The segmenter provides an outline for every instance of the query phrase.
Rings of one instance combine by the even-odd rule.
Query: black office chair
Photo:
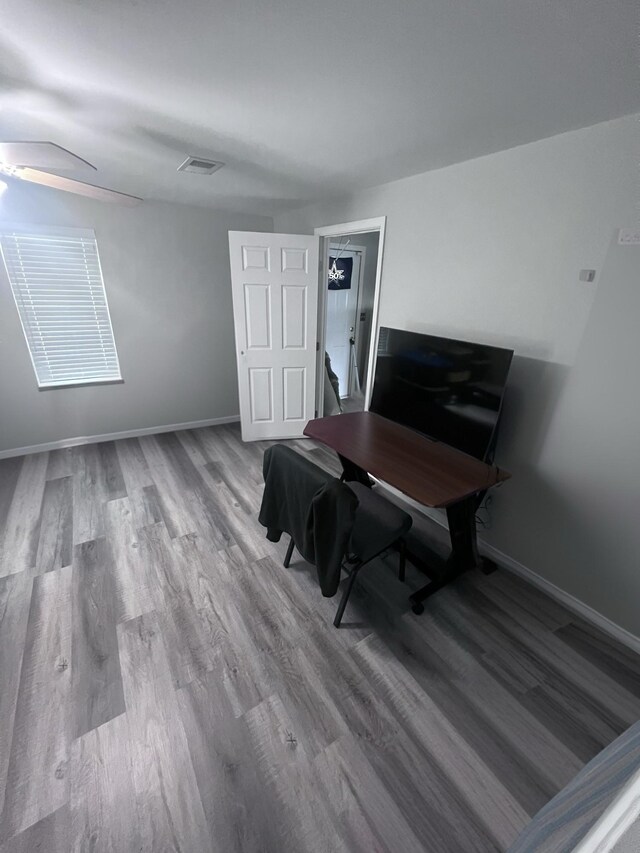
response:
[[[399,580],[404,583],[406,558],[404,537],[413,524],[411,516],[366,486],[355,482],[345,484],[355,493],[358,500],[355,519],[348,548],[342,568],[349,575],[334,621],[334,627],[339,627],[358,573],[365,565],[395,546],[399,552]],[[295,543],[291,538],[284,561],[285,568],[289,565]]]

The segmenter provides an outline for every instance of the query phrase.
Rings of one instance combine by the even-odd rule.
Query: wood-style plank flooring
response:
[[[322,598],[311,568],[297,556],[288,570],[281,565],[287,543],[269,544],[257,520],[262,488],[261,461],[265,444],[243,444],[235,425],[130,439],[0,461],[0,852],[94,853],[308,851],[421,851],[475,853],[506,850],[530,819],[586,762],[640,717],[640,660],[508,572],[467,576],[430,600],[423,617],[410,613],[406,596],[424,580],[410,571],[407,586],[399,583],[393,554],[363,572],[338,632],[331,624],[338,601]],[[330,469],[338,470],[330,452],[303,441],[292,444]]]

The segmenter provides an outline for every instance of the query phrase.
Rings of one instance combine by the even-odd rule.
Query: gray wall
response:
[[[577,356],[549,418],[546,439],[541,448],[537,470],[531,472],[532,506],[535,510],[535,525],[527,530],[528,549],[536,554],[547,575],[558,585],[571,591],[640,636],[640,400],[638,370],[640,363],[640,246],[619,246],[614,237],[603,267],[599,288]],[[501,535],[506,551],[518,546],[521,536],[514,528],[504,524]],[[507,511],[508,494],[505,490],[503,511]]]
[[[230,229],[272,231],[270,218],[226,213],[179,205],[146,202],[135,209],[94,202],[67,194],[14,182],[0,199],[0,222],[95,228],[124,384],[39,391],[4,268],[0,262],[0,451],[70,438],[238,415],[237,385],[227,233]]]
[[[640,433],[636,368],[640,361],[640,337],[635,330],[640,316],[640,249],[615,246],[616,228],[637,224],[638,116],[632,116],[368,190],[350,198],[317,204],[275,219],[276,231],[310,231],[315,227],[386,214],[387,226],[380,309],[380,324],[494,343],[515,348],[497,460],[514,478],[494,493],[494,528],[484,535],[495,547],[637,635],[640,631],[639,523]],[[594,284],[578,281],[583,267],[598,270]]]

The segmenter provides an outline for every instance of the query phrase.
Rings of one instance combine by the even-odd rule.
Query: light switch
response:
[[[596,271],[591,269],[582,269],[579,276],[580,281],[589,282],[593,282],[595,279]]]

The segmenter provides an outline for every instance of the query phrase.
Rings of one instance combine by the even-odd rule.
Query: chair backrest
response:
[[[280,475],[289,479],[299,492],[301,497],[308,497],[303,502],[308,506],[319,489],[337,479],[329,473],[309,459],[286,445],[280,444],[274,444],[265,452],[263,462],[263,474],[266,483],[269,474],[275,471]]]
[[[357,499],[349,487],[309,459],[285,445],[275,444],[264,453],[263,470],[265,482],[265,496],[259,518],[264,527],[277,527],[293,536],[299,549],[303,548],[302,526],[307,519],[312,505],[323,493],[328,497],[324,504],[333,503],[356,509]],[[344,513],[344,522],[349,525],[349,530],[341,523],[343,535],[350,535],[353,518]],[[279,524],[274,523],[279,518]]]
[[[313,500],[327,490],[327,504],[336,505],[337,515],[332,522],[333,529],[340,528],[340,533],[348,544],[347,550],[366,560],[386,547],[411,528],[411,516],[369,488],[358,483],[347,483],[340,481],[310,460],[286,446],[273,445],[266,453],[264,465],[265,483],[269,477],[277,477],[276,488],[282,495],[284,505],[280,516],[282,528],[293,536],[299,549],[303,547],[300,525],[301,519],[290,517],[299,513],[306,518]],[[346,512],[353,507],[354,511],[349,519]],[[341,507],[346,507],[345,511],[341,514]],[[261,515],[261,521],[267,525]]]
[[[289,533],[298,550],[306,560],[316,565],[321,588],[324,595],[333,595],[338,587],[342,561],[348,547],[358,502],[356,496],[348,486],[293,450],[283,445],[274,445],[265,452],[263,468],[265,488],[258,521],[267,528],[267,536],[272,541],[278,541],[282,532]]]

